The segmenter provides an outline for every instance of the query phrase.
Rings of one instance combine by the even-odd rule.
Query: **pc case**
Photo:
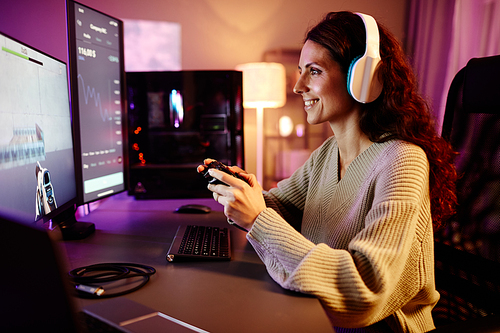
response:
[[[204,159],[210,157],[228,165],[237,165],[244,168],[242,85],[242,73],[238,71],[177,71],[173,72],[127,72],[128,123],[130,178],[129,194],[139,199],[184,198],[211,197],[211,192],[207,190],[207,181],[196,170],[197,165],[202,164]]]

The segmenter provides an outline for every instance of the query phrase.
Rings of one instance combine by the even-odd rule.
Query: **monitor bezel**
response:
[[[126,91],[126,81],[124,49],[124,34],[123,21],[116,17],[103,12],[97,9],[73,0],[66,0],[67,22],[68,52],[68,64],[69,81],[71,96],[71,102],[73,113],[74,150],[76,175],[77,195],[77,200],[76,205],[80,206],[104,199],[129,190],[128,162],[128,121]],[[89,200],[85,200],[84,196],[83,179],[81,142],[79,98],[77,77],[78,73],[77,61],[78,55],[76,52],[77,44],[75,26],[75,6],[81,6],[105,16],[113,20],[117,21],[119,34],[120,34],[119,41],[120,75],[120,97],[121,101],[122,123],[123,170],[124,180],[124,185],[123,189],[100,197]]]

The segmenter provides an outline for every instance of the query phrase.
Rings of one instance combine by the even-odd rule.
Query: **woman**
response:
[[[383,85],[382,93],[374,102],[364,104],[357,102],[347,91],[347,72],[352,61],[364,53],[366,45],[365,28],[361,17],[348,11],[329,14],[307,34],[299,62],[300,77],[294,88],[295,93],[302,95],[309,124],[329,123],[335,135],[326,140],[290,178],[280,182],[277,187],[263,193],[254,175],[247,174],[237,167],[233,167],[248,183],[211,168],[210,174],[229,185],[208,185],[215,198],[223,206],[226,217],[248,231],[247,238],[265,264],[271,277],[284,288],[318,296],[337,332],[424,332],[434,328],[431,312],[439,297],[434,285],[433,231],[453,210],[455,201],[454,185],[456,174],[453,164],[454,154],[449,145],[436,134],[427,105],[418,93],[415,78],[396,39],[384,27],[379,25],[381,62],[377,74]],[[198,172],[204,171],[205,166],[198,166]]]

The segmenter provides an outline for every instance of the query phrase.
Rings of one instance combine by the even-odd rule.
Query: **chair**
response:
[[[500,56],[488,57],[471,59],[466,66],[457,73],[450,87],[448,95],[442,132],[443,137],[448,139],[458,153],[456,166],[459,177],[457,184],[458,206],[456,215],[450,220],[445,228],[435,233],[436,286],[442,297],[433,312],[437,332],[500,332]]]

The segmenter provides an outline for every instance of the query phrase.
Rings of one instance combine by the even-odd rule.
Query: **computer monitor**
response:
[[[58,217],[67,212],[74,217],[77,193],[75,179],[75,170],[67,67],[65,63],[8,36],[0,32],[0,180],[3,189],[0,193],[0,210],[4,213],[32,216],[32,220],[45,222]]]
[[[77,172],[78,206],[113,195],[127,189],[127,176],[126,133],[126,105],[123,36],[123,21],[74,1],[67,0],[67,8],[69,51],[70,83],[72,94],[72,100]]]

